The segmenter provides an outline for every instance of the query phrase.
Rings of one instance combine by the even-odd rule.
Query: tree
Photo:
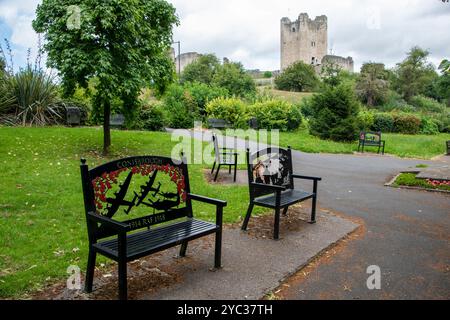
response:
[[[314,95],[310,102],[311,113],[310,128],[310,133],[323,139],[330,139],[336,141],[354,141],[358,134],[357,117],[359,110],[359,105],[355,96],[353,88],[350,83],[342,83],[335,87],[331,86],[325,86],[320,93]]]
[[[361,100],[365,103],[370,107],[383,103],[386,98],[389,88],[389,84],[387,80],[387,75],[384,64],[380,63],[366,63],[361,67],[361,72],[356,84],[356,91]]]
[[[313,66],[306,64],[301,61],[295,63],[290,66],[281,74],[275,79],[275,84],[278,90],[293,91],[301,92],[304,91],[313,91],[318,87],[319,81]]]
[[[181,76],[181,83],[190,82],[197,82],[206,84],[211,85],[213,77],[217,69],[220,65],[218,58],[213,54],[201,55],[196,61],[195,61],[186,66]]]
[[[111,142],[109,122],[110,118],[111,101],[117,97],[123,102],[124,112],[135,107],[138,103],[138,97],[142,88],[152,83],[160,90],[164,89],[165,85],[172,80],[174,65],[167,53],[172,41],[172,26],[178,23],[174,7],[163,0],[111,0],[107,1],[87,0],[43,0],[36,10],[36,18],[32,24],[36,32],[44,34],[45,43],[44,48],[48,55],[47,66],[57,69],[61,78],[65,96],[73,93],[77,85],[86,88],[89,80],[95,77],[98,83],[93,99],[93,108],[103,110],[104,145],[103,150],[107,155]]]
[[[246,73],[241,63],[231,62],[233,63],[225,63],[217,68],[212,81],[213,85],[224,88],[232,95],[243,97],[256,94],[256,85],[254,81],[251,76]]]
[[[420,94],[424,94],[428,85],[433,82],[437,75],[432,64],[427,61],[427,57],[429,56],[429,52],[419,47],[413,47],[408,54],[405,60],[397,65],[395,72],[396,77],[394,82],[396,90],[401,94],[406,101],[410,101],[413,96]]]
[[[265,71],[263,74],[263,77],[267,79],[272,78],[273,74],[273,73],[269,71]]]

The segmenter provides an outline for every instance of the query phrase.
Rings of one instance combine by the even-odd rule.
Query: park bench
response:
[[[247,161],[250,201],[246,216],[242,226],[242,230],[247,230],[249,220],[253,209],[255,205],[273,209],[275,210],[274,229],[274,239],[279,239],[280,212],[282,208],[285,216],[290,206],[307,200],[312,198],[312,207],[310,224],[316,223],[316,212],[318,181],[322,178],[299,175],[293,173],[292,156],[291,148],[285,149],[269,147],[251,154],[247,148]],[[313,193],[295,189],[294,183],[294,179],[310,180],[313,181]]]
[[[221,268],[222,215],[226,202],[197,195],[190,193],[188,169],[185,157],[180,165],[170,158],[154,156],[143,156],[117,160],[89,170],[86,160],[81,159],[81,172],[89,245],[89,252],[86,276],[85,289],[88,293],[92,291],[95,263],[97,253],[118,262],[119,299],[127,299],[127,263],[163,250],[180,245],[180,258],[185,256],[189,241],[215,233],[215,268]],[[216,223],[211,223],[196,219],[193,217],[192,201],[197,201],[216,206]]]
[[[213,134],[212,137],[214,148],[215,158],[212,170],[210,171],[213,175],[216,164],[218,165],[216,173],[213,181],[217,181],[218,176],[221,166],[229,166],[229,174],[231,174],[231,168],[234,167],[234,182],[236,182],[237,168],[237,163],[238,153],[234,149],[228,148],[219,147],[218,142],[217,134]]]
[[[254,129],[255,130],[259,129],[258,120],[255,118],[250,118],[248,122],[250,129]]]
[[[81,123],[81,112],[80,108],[76,107],[66,107],[66,121],[68,125],[80,125]]]
[[[381,132],[360,132],[359,139],[358,152],[362,151],[363,154],[364,152],[365,147],[369,146],[373,146],[378,147],[378,153],[379,155],[381,149],[384,156],[385,148],[385,141],[381,139],[382,135]]]
[[[125,120],[125,116],[122,114],[112,114],[110,118],[110,126],[113,128],[121,128],[124,126]]]
[[[208,124],[211,129],[220,129],[218,130],[226,129],[230,127],[230,125],[227,121],[222,119],[217,119],[212,118],[208,119]]]

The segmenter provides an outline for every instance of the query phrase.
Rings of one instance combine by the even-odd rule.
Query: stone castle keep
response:
[[[281,72],[295,62],[300,61],[313,65],[319,72],[322,65],[331,63],[335,64],[348,71],[353,72],[354,65],[352,57],[345,58],[328,54],[328,25],[327,17],[324,15],[316,17],[314,20],[310,19],[307,13],[301,13],[296,21],[292,22],[289,18],[285,17],[281,19]]]

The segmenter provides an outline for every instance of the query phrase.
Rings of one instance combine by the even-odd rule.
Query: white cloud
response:
[[[450,4],[435,0],[380,0],[376,1],[364,0],[229,0],[168,0],[176,7],[181,23],[174,31],[174,41],[181,40],[182,52],[195,51],[202,53],[216,53],[220,58],[225,57],[241,61],[246,68],[253,69],[273,70],[279,68],[280,61],[280,19],[285,16],[295,20],[300,12],[306,12],[312,17],[324,14],[328,16],[329,30],[329,42],[335,54],[346,56],[353,56],[357,68],[366,61],[380,61],[391,67],[404,58],[407,51],[416,44],[431,51],[430,59],[436,64],[450,53]],[[0,0],[0,19],[12,32],[10,39],[16,52],[16,59],[23,62],[28,47],[35,49],[37,38],[31,27],[37,5],[42,0]],[[2,37],[7,31],[1,30]]]

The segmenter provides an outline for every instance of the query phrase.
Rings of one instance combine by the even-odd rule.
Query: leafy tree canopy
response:
[[[43,0],[42,4],[38,5],[33,26],[37,33],[44,33],[44,48],[48,55],[48,66],[58,70],[66,94],[72,94],[77,86],[86,87],[90,78],[96,77],[98,81],[97,89],[93,100],[94,108],[104,108],[104,152],[107,153],[110,144],[109,121],[111,100],[118,96],[128,109],[137,104],[140,89],[152,83],[161,91],[173,78],[173,65],[167,52],[172,40],[172,26],[178,23],[174,7],[163,0],[111,0],[107,1],[87,0]]]
[[[213,85],[226,89],[230,94],[242,97],[249,96],[256,94],[256,86],[254,81],[251,76],[246,73],[244,68],[241,63],[231,62],[233,63],[225,63],[218,67],[213,77]]]
[[[317,87],[319,83],[319,80],[313,67],[301,61],[300,61],[293,64],[286,69],[275,80],[276,87],[280,90],[301,92],[304,91],[314,91]]]
[[[429,52],[419,47],[413,47],[408,54],[405,60],[397,65],[395,72],[396,77],[394,83],[398,92],[408,101],[414,96],[416,95],[425,93],[427,86],[438,76],[434,69],[434,67],[427,59],[429,55]]]
[[[356,84],[356,91],[361,100],[366,103],[370,107],[380,104],[384,102],[388,93],[389,88],[389,84],[387,80],[388,74],[385,69],[385,65],[381,63],[366,63],[361,67],[361,72]]]
[[[181,75],[181,83],[190,82],[197,82],[206,84],[211,85],[213,77],[216,70],[220,65],[218,58],[213,54],[207,54],[200,57],[195,61],[186,66]]]

